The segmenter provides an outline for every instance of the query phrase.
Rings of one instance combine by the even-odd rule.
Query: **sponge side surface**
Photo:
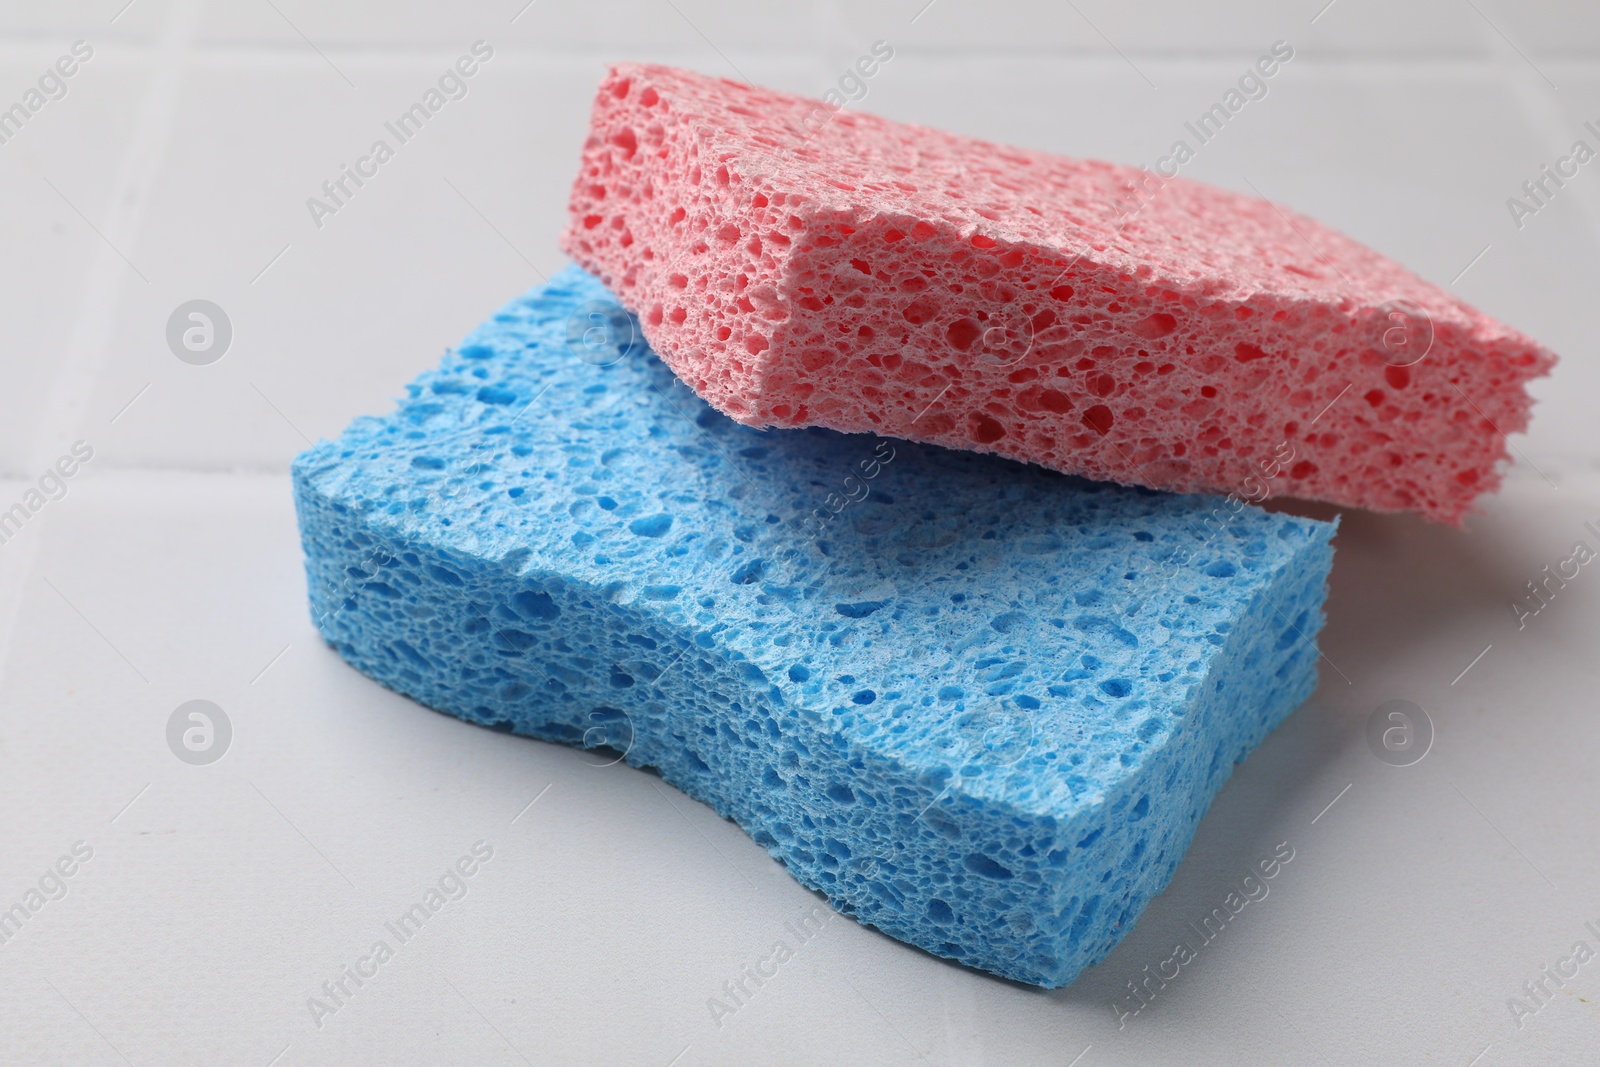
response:
[[[1226,775],[1313,689],[1332,525],[1217,501],[1093,483],[996,458],[818,429],[760,433],[720,414],[685,388],[636,336],[637,325],[593,278],[573,269],[504,308],[413,385],[392,415],[363,419],[298,458],[293,471],[314,618],[325,639],[359,670],[429,706],[492,728],[595,749],[648,768],[737,823],[840,911],[936,954],[1024,982],[1057,987],[1106,954],[1169,878]]]
[[[562,246],[640,315],[648,339],[686,383],[739,421],[756,426],[824,425],[995,453],[1094,478],[1175,490],[1310,498],[1458,523],[1478,495],[1497,487],[1506,435],[1526,428],[1532,403],[1523,385],[1553,366],[1550,352],[1360,244],[1269,202],[1147,171],[986,143],[667,67],[622,64],[600,84]]]

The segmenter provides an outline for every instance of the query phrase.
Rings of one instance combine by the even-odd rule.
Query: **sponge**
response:
[[[599,87],[562,247],[641,316],[647,339],[686,383],[734,419],[757,427],[818,425],[995,453],[1094,478],[1180,491],[1212,491],[1254,501],[1284,494],[1459,523],[1477,495],[1498,486],[1505,436],[1528,425],[1527,379],[1547,373],[1555,358],[1543,348],[1354,241],[1272,204],[1180,178],[983,142],[664,66],[616,65]]]
[[[739,425],[696,398],[636,336],[636,324],[594,279],[573,268],[505,307],[414,384],[392,415],[363,419],[297,458],[293,475],[314,619],[325,639],[359,670],[431,707],[504,731],[599,749],[648,768],[733,820],[840,911],[933,953],[1021,981],[1056,987],[1108,952],[1170,876],[1229,770],[1313,690],[1332,525],[1237,505],[1084,481],[993,457],[815,429],[765,433]]]

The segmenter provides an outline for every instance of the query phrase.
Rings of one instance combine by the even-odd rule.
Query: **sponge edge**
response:
[[[850,111],[807,125],[822,103],[664,66],[622,64],[599,85],[562,247],[640,315],[649,341],[683,380],[721,410],[752,426],[825,426],[1000,454],[1092,478],[1180,491],[1299,497],[1459,523],[1479,495],[1498,487],[1508,434],[1526,429],[1531,405],[1524,383],[1549,372],[1552,353],[1356,241],[1268,202],[1189,180],[994,144]]]
[[[504,308],[416,383],[392,415],[362,419],[298,457],[293,474],[314,619],[325,639],[359,670],[431,707],[498,729],[569,744],[614,749],[731,818],[840,911],[933,953],[1022,982],[1059,987],[1109,951],[1170,876],[1230,768],[1313,690],[1333,525],[1218,502],[1091,483],[994,458],[818,430],[766,434],[735,424],[687,391],[632,333],[636,325],[595,280],[573,268]]]

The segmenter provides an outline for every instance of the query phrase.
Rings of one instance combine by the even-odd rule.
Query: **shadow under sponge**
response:
[[[318,443],[292,469],[314,621],[329,644],[358,669],[395,690],[468,721],[551,741],[612,750],[728,816],[841,912],[935,954],[1027,983],[1058,987],[1109,952],[1171,875],[1230,768],[1313,691],[1334,525],[1227,502],[1084,481],[1000,458],[820,429],[762,432],[734,423],[677,381],[600,282],[573,268],[505,307],[414,383],[391,415],[359,418],[335,441]]]

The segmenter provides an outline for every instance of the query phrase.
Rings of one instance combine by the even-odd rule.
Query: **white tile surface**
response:
[[[104,46],[67,83],[67,95],[49,104],[0,147],[0,233],[4,248],[5,324],[5,388],[0,395],[0,471],[9,474],[30,469],[34,443],[41,434],[68,431],[39,425],[40,404],[62,364],[62,355],[82,306],[86,279],[96,259],[108,250],[97,230],[106,228],[118,164],[129,153],[129,133],[147,77],[143,65]],[[60,45],[11,47],[0,53],[0,97],[9,108],[72,44],[64,37]]]
[[[0,506],[8,506],[73,439],[92,441],[96,459],[0,553],[0,906],[12,901],[77,840],[95,855],[0,954],[0,1062],[73,1064],[750,1063],[992,1064],[1580,1063],[1593,1056],[1600,961],[1518,1029],[1505,1002],[1600,920],[1595,639],[1600,583],[1586,572],[1520,631],[1509,603],[1600,516],[1600,358],[1591,324],[1600,200],[1588,173],[1519,230],[1503,201],[1600,115],[1600,22],[1576,5],[1338,0],[1337,4],[981,5],[965,0],[751,6],[694,0],[372,5],[174,0],[84,3],[11,5],[0,18],[0,101],[19,95],[73,39],[96,41],[96,59],[1,154]],[[1563,353],[1505,489],[1464,532],[1350,513],[1338,539],[1322,689],[1235,774],[1173,881],[1109,960],[1052,994],[962,970],[838,918],[747,1005],[717,1028],[705,999],[815,901],[734,826],[639,771],[588,766],[597,757],[471,728],[377,688],[323,647],[307,619],[286,464],[305,442],[376,410],[487,312],[563,264],[554,243],[594,81],[607,60],[647,57],[816,93],[875,38],[896,46],[864,105],[891,116],[1075,154],[1147,163],[1273,39],[1294,41],[1298,57],[1186,173],[1288,202],[1387,252]],[[1248,861],[1283,840],[1297,855],[1265,899],[1120,1031],[1110,1003]],[[320,230],[304,202],[475,39],[497,54],[456,100]],[[470,888],[319,1029],[304,1002],[477,839],[496,850]],[[1399,697],[1426,708],[1438,738],[1422,764],[1394,769],[1372,757],[1362,732],[1373,708]],[[175,305],[199,296],[224,306],[236,330],[228,355],[205,368],[177,362],[162,335]],[[183,765],[165,747],[167,716],[194,697],[224,706],[236,731],[227,757],[209,768]]]

